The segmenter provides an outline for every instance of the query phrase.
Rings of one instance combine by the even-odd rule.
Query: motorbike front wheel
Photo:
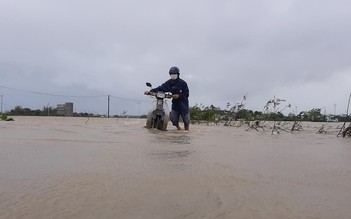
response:
[[[161,121],[161,120],[160,116],[156,116],[156,117],[153,122],[152,127],[152,128],[157,129],[158,128]]]
[[[161,116],[157,116],[154,120],[152,126],[154,128],[162,131],[166,131],[166,126],[164,125],[164,121],[162,121]]]
[[[342,133],[343,138],[344,137],[349,136],[347,137],[351,137],[351,127],[347,127]]]

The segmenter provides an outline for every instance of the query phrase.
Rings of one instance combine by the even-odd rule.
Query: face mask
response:
[[[178,77],[178,75],[176,74],[171,74],[170,76],[172,80],[176,80]]]

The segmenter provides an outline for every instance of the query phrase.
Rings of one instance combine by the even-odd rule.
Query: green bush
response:
[[[4,114],[1,114],[0,117],[0,121],[14,121],[13,118],[6,117],[8,116]]]
[[[7,116],[3,114],[1,115],[0,116],[0,120],[7,120]]]

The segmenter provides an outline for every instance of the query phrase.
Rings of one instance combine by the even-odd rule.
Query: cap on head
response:
[[[169,73],[170,74],[180,74],[179,69],[178,67],[174,66],[170,68]]]

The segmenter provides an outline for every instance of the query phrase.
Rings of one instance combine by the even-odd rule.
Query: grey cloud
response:
[[[300,108],[311,107],[311,100],[306,100],[302,97],[297,98],[286,90],[295,90],[310,84],[327,84],[333,76],[350,71],[351,31],[347,26],[351,19],[348,11],[351,5],[348,1],[304,1],[294,0],[277,2],[272,0],[258,1],[182,1],[170,2],[157,0],[147,1],[25,1],[15,0],[1,3],[0,12],[0,61],[0,75],[3,80],[0,85],[17,86],[35,90],[56,91],[80,93],[91,93],[119,95],[134,99],[146,99],[143,95],[145,80],[157,85],[168,79],[168,70],[170,66],[177,65],[181,68],[181,76],[187,80],[190,86],[192,104],[198,103],[219,105],[223,107],[230,101],[240,100],[243,94],[248,93],[248,105],[259,109],[273,95],[284,94],[294,100]],[[332,96],[347,96],[348,94],[335,88],[328,88]],[[19,97],[17,102],[11,104],[22,104]],[[319,94],[311,94],[316,100]],[[338,105],[346,104],[340,101]]]

